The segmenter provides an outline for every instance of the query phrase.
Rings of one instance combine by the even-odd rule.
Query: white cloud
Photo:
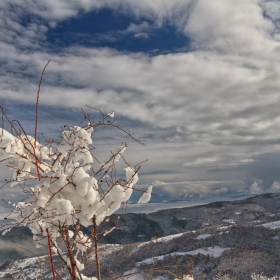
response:
[[[183,164],[183,166],[191,166],[206,165],[216,163],[221,159],[218,157],[213,157],[209,158],[205,157],[200,157],[198,158],[193,161],[186,163]]]
[[[263,9],[266,16],[270,18],[273,22],[275,26],[274,32],[272,32],[273,38],[278,41],[280,41],[280,22],[279,18],[280,12],[280,5],[279,1],[275,1],[271,0],[273,1],[263,1],[261,5]]]
[[[171,18],[175,15],[177,22],[179,16],[185,14],[181,11],[187,10],[187,7],[193,2],[190,0],[175,0],[171,1],[167,0],[157,0],[151,1],[145,0],[133,2],[129,0],[64,0],[58,1],[54,0],[44,1],[27,0],[21,1],[15,0],[11,0],[7,3],[3,2],[0,6],[0,8],[7,9],[10,7],[24,10],[27,12],[43,18],[55,26],[55,22],[78,16],[80,12],[87,12],[104,8],[109,8],[120,11],[124,13],[132,13],[137,17],[144,16],[158,21],[159,22]]]
[[[0,98],[29,103],[33,103],[40,74],[46,62],[51,59],[45,75],[40,100],[41,104],[80,107],[90,103],[108,112],[114,109],[120,117],[142,122],[142,134],[147,134],[148,139],[153,138],[149,153],[144,151],[150,159],[152,153],[157,158],[151,160],[151,167],[175,170],[179,170],[179,177],[206,176],[208,165],[238,163],[248,160],[255,155],[279,149],[279,111],[280,45],[275,36],[278,26],[278,14],[273,11],[280,5],[277,1],[237,0],[224,1],[146,0],[133,2],[126,0],[40,1],[27,0],[23,1],[13,0],[0,3],[1,38],[0,47],[1,68],[0,73]],[[50,53],[45,44],[46,32],[60,21],[74,17],[79,17],[79,13],[100,9],[105,6],[126,13],[132,13],[136,17],[145,16],[150,22],[144,21],[138,25],[132,24],[126,30],[137,36],[144,36],[154,26],[158,28],[167,22],[176,26],[179,32],[191,37],[193,43],[191,52],[151,56],[137,53],[121,52],[106,48],[94,48],[72,47],[66,48],[63,53]],[[181,175],[187,168],[207,166],[197,173]],[[31,15],[29,24],[24,24],[21,17],[27,14]],[[165,180],[169,174],[165,174],[158,180]],[[263,12],[267,13],[268,17],[263,17]]]
[[[270,33],[275,28],[273,23],[267,19],[263,17],[263,11],[259,5],[259,0],[247,0],[249,1],[235,0],[225,1],[219,0],[215,1],[199,0],[197,3],[184,30],[188,34],[192,35],[196,47],[202,48],[215,49],[221,52],[226,53],[247,55],[263,52],[265,47],[269,47],[276,46],[270,37]]]
[[[139,24],[130,23],[130,24],[127,29],[122,32],[129,33],[139,33],[143,31],[148,30],[150,27],[149,23],[145,21],[144,21]]]
[[[138,33],[134,34],[135,39],[136,38],[147,39],[150,37],[148,33],[142,32],[140,33]]]
[[[156,180],[151,183],[155,186],[161,185],[165,185],[168,184],[168,183],[161,181]]]
[[[148,22],[144,21],[139,24],[131,23],[130,23],[128,27],[124,30],[119,31],[120,34],[134,34],[133,37],[137,38],[146,39],[150,37],[150,32],[156,28],[155,26],[151,26]]]
[[[267,15],[268,16],[272,19],[277,21],[278,20],[279,20],[280,9],[280,5],[279,1],[264,1],[262,4],[262,6],[264,9]]]
[[[280,183],[278,181],[274,181],[272,185],[269,190],[271,192],[279,192],[280,190]]]
[[[244,191],[244,183],[240,180],[231,180],[209,181],[201,181],[197,180],[195,181],[189,181],[167,182],[158,182],[160,181],[153,182],[155,192],[160,196],[160,191],[166,194],[166,193],[175,196],[179,194],[186,197],[188,196],[191,197],[194,195],[200,195],[204,196],[220,194],[232,191],[236,192],[240,191]]]
[[[261,187],[258,183],[259,182],[254,181],[250,187],[249,189],[252,194],[258,194],[262,192],[262,188]]]

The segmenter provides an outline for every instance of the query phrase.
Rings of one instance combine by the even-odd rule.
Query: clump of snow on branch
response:
[[[108,116],[112,117],[113,119],[114,117],[114,111],[113,111],[109,113],[108,112]]]
[[[138,182],[138,171],[129,166],[125,168],[126,180],[116,179],[107,185],[107,190],[102,189],[99,179],[94,175],[93,168],[94,158],[92,152],[92,134],[94,130],[90,123],[86,127],[76,126],[70,127],[62,131],[61,141],[53,141],[47,145],[42,145],[32,137],[24,134],[15,136],[3,129],[0,130],[0,159],[9,161],[7,165],[13,172],[11,186],[33,181],[36,185],[27,189],[30,194],[28,199],[17,204],[13,212],[17,216],[12,225],[16,226],[20,224],[27,225],[31,230],[38,245],[47,246],[47,236],[46,229],[49,228],[52,241],[57,246],[57,239],[65,239],[65,234],[62,229],[78,224],[85,227],[92,225],[94,216],[97,226],[101,224],[105,218],[120,208],[122,203],[128,201],[132,194],[134,185]],[[108,158],[98,166],[99,173],[104,172],[103,178],[108,177],[107,173],[110,169],[115,171],[115,165],[121,158],[127,146],[122,144],[115,152],[110,152]],[[90,238],[80,231],[70,235],[77,248],[77,253],[83,253],[91,244]],[[150,199],[151,187],[140,201],[145,204]],[[76,263],[81,265],[75,256]],[[113,112],[108,115],[113,118]],[[59,253],[58,247],[54,251]],[[70,266],[68,258],[66,262]]]
[[[150,200],[151,196],[151,194],[153,186],[152,185],[148,188],[147,192],[144,193],[140,198],[138,202],[138,204],[142,203],[146,203]]]

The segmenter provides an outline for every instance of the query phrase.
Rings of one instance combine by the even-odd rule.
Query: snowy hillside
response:
[[[118,237],[126,243],[130,240],[136,240],[130,244],[118,245],[106,245],[100,247],[101,257],[101,270],[104,280],[110,280],[117,276],[122,276],[127,272],[149,270],[150,274],[144,274],[139,278],[120,278],[129,280],[148,279],[175,279],[168,275],[158,274],[157,268],[166,267],[182,276],[188,270],[192,270],[195,280],[208,279],[212,280],[225,279],[279,279],[275,276],[280,274],[280,246],[279,239],[280,233],[279,194],[273,194],[241,201],[212,203],[204,206],[160,211],[146,215],[128,214],[119,219],[128,223],[107,238],[115,241]],[[3,264],[0,268],[0,277],[7,279],[35,279],[43,274],[43,279],[52,279],[51,273],[48,266],[43,263],[48,258],[44,256],[39,259],[34,257]],[[88,276],[95,273],[95,269],[92,263],[94,257],[92,252],[88,251],[81,260],[87,266],[83,273]],[[65,267],[55,256],[55,266],[66,280]],[[154,232],[160,233],[161,237],[151,237]],[[178,232],[176,234],[166,235],[168,231]],[[144,241],[148,237],[151,241]]]
[[[280,267],[275,264],[280,261],[279,252],[280,252],[279,241],[275,237],[280,234],[279,229],[270,229],[260,226],[250,227],[238,226],[234,226],[229,228],[223,229],[220,227],[189,232],[156,239],[149,242],[129,244],[130,245],[109,245],[101,246],[102,259],[101,263],[102,269],[103,279],[112,279],[112,276],[120,276],[129,271],[139,271],[161,267],[169,267],[177,265],[177,272],[183,273],[193,265],[194,279],[218,279],[217,276],[226,273],[235,279],[251,279],[252,273],[263,274],[271,277],[275,275],[280,275]],[[52,279],[51,272],[46,264],[47,256],[43,256],[39,258],[34,257],[16,261],[11,263],[6,263],[0,267],[0,277],[7,279],[39,279],[43,274],[43,279]],[[89,251],[83,261],[88,265],[84,275],[89,275],[94,269],[91,264],[94,257]],[[58,259],[55,259],[56,267],[66,280],[65,268]],[[153,273],[153,279],[158,279],[158,273]],[[136,279],[149,279],[144,274],[143,278],[131,278],[131,280]],[[165,278],[161,279],[175,279],[166,275]],[[244,258],[247,262],[243,262]]]

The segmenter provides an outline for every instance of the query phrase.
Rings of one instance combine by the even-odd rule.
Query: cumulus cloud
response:
[[[279,36],[280,30],[280,22],[279,18],[280,10],[280,5],[279,1],[271,0],[273,1],[263,1],[261,4],[262,7],[264,11],[265,16],[272,20],[275,26],[275,28],[273,32],[272,33],[273,37],[278,41],[280,41],[280,34]]]
[[[254,181],[250,187],[250,192],[253,194],[258,194],[262,192],[262,189],[260,185],[255,181]]]
[[[55,27],[57,22],[73,17],[78,17],[82,13],[93,11],[97,11],[103,8],[109,8],[124,13],[131,13],[135,15],[135,17],[140,17],[144,16],[147,18],[155,20],[159,24],[165,20],[169,20],[177,22],[182,22],[185,16],[189,6],[192,6],[193,0],[176,0],[172,1],[164,0],[160,0],[150,1],[146,0],[134,2],[133,3],[129,0],[83,0],[79,1],[75,0],[65,0],[57,1],[53,0],[41,2],[30,0],[20,1],[12,0],[7,3],[2,3],[0,8],[4,9],[15,8],[23,10],[32,15],[46,20],[51,27]]]
[[[188,22],[185,27],[184,32],[191,35],[194,39],[196,47],[200,48],[215,49],[226,53],[247,55],[256,53],[263,53],[263,51],[266,46],[271,46],[274,44],[269,35],[275,28],[274,24],[263,16],[263,9],[258,5],[259,1],[257,0],[253,0],[243,1],[239,0],[221,1],[223,0],[214,1],[200,0],[195,7]]]
[[[280,192],[280,185],[279,181],[274,181],[270,187],[265,189],[264,189],[262,184],[260,184],[256,181],[254,181],[254,182],[250,187],[250,189],[249,189],[252,194],[259,194],[264,192],[269,193],[275,193]]]
[[[274,182],[271,187],[270,190],[272,192],[280,192],[280,183],[278,181],[274,181]]]

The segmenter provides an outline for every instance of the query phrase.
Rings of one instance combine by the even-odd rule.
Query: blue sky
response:
[[[152,56],[162,53],[179,52],[182,48],[186,49],[189,44],[189,38],[177,31],[175,26],[170,24],[166,23],[159,27],[155,26],[152,20],[144,17],[136,18],[130,14],[123,14],[108,8],[83,14],[76,18],[69,19],[60,23],[54,28],[49,30],[47,34],[47,40],[50,48],[62,48],[75,45],[78,46],[95,47],[108,47],[119,51],[138,52],[143,52]]]
[[[139,188],[154,183],[156,192],[167,197],[184,197],[218,195],[230,196],[242,193],[280,192],[280,116],[279,112],[280,90],[280,2],[260,0],[156,0],[152,1],[106,0],[63,0],[59,1],[11,0],[0,2],[0,101],[11,118],[18,118],[31,135],[34,130],[34,116],[36,92],[41,72],[47,61],[51,60],[45,74],[40,97],[40,132],[50,136],[58,134],[60,126],[66,124],[78,124],[83,118],[80,108],[89,105],[100,108],[105,113],[113,111],[124,126],[134,131],[137,138],[148,143],[145,149],[130,141],[126,157],[134,164],[145,159],[149,161],[141,169]],[[98,156],[106,158],[109,151],[128,139],[113,131],[106,134],[96,134],[94,140],[98,149]],[[2,168],[1,177],[6,176]]]

